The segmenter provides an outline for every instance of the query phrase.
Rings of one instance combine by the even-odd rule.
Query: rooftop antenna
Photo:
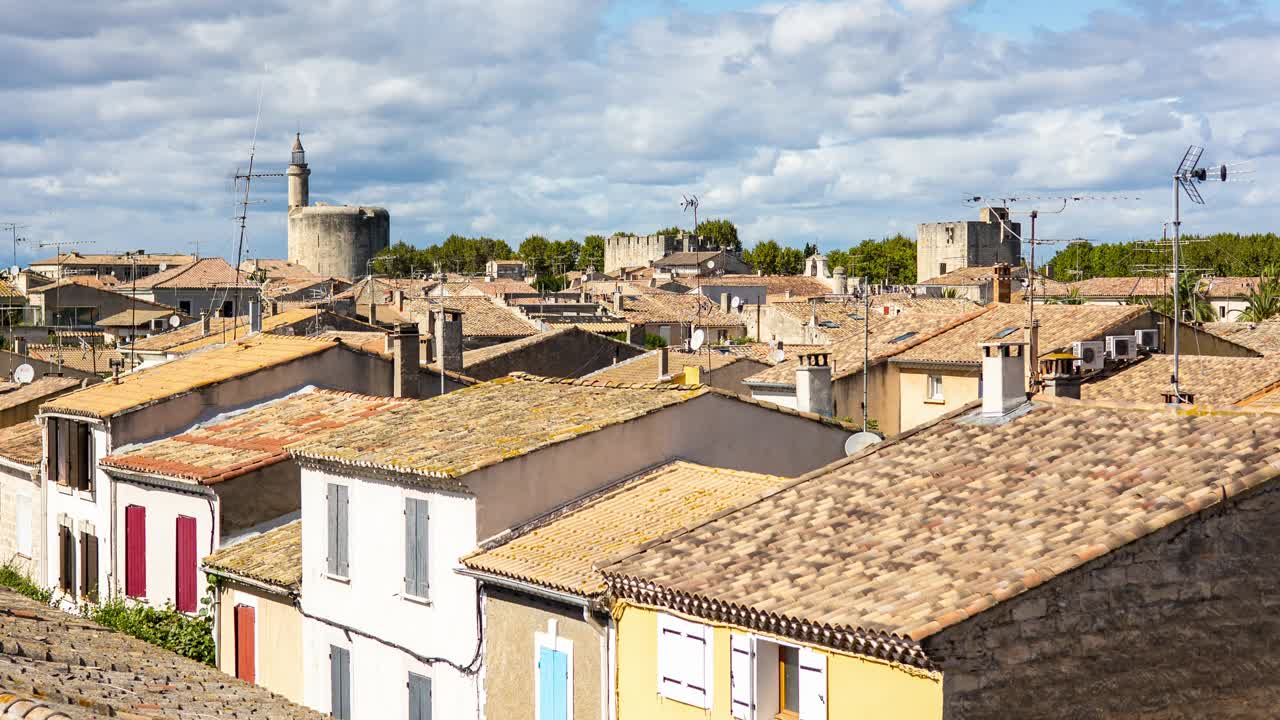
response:
[[[239,202],[241,212],[235,218],[239,224],[239,236],[234,266],[236,271],[235,282],[236,301],[235,308],[232,314],[235,315],[242,311],[243,304],[240,278],[242,257],[245,243],[248,208],[251,203],[249,197],[251,182],[253,178],[262,177],[284,177],[286,173],[254,173],[253,169],[254,165],[256,149],[256,137],[259,129],[265,82],[265,77],[260,83],[257,111],[249,155],[248,167],[245,173],[236,172],[235,181],[238,190],[241,182],[243,182],[243,191],[242,198]]]
[[[692,211],[694,221],[693,230],[691,234],[694,240],[695,272],[696,293],[701,299],[701,287],[702,267],[700,253],[700,244],[697,233],[699,200],[696,195],[682,195],[681,207],[683,211]],[[707,375],[706,384],[711,386],[711,371],[712,367],[710,344],[707,342]],[[694,316],[700,319],[702,315],[703,304],[700,299]],[[713,270],[715,266],[713,261],[708,261],[708,270]],[[699,341],[699,348],[694,348],[695,354],[703,343]],[[708,307],[708,316],[712,310]],[[693,335],[697,335],[696,331]]]
[[[1254,172],[1240,167],[1247,162],[1225,163],[1218,165],[1212,174],[1199,164],[1203,151],[1202,147],[1191,145],[1186,151],[1173,176],[1173,203],[1174,217],[1173,224],[1174,234],[1172,242],[1173,284],[1173,371],[1171,377],[1172,393],[1171,398],[1174,404],[1182,404],[1189,401],[1180,391],[1180,346],[1179,335],[1181,318],[1180,289],[1180,203],[1182,192],[1194,203],[1204,206],[1205,202],[1196,184],[1215,179],[1225,182],[1240,175]]]
[[[94,240],[65,241],[59,240],[39,242],[35,245],[40,248],[54,247],[57,266],[57,276],[52,287],[52,301],[56,355],[56,371],[60,376],[62,372],[61,336],[57,331],[57,300],[59,283],[63,281],[64,272],[62,267],[63,261],[62,246],[70,246],[92,244]],[[50,309],[46,306],[45,311],[46,315],[45,319],[47,324]]]
[[[27,238],[18,236],[17,231],[23,229],[27,229],[31,226],[14,223],[0,223],[0,231],[6,231],[10,232],[12,236],[13,252],[13,265],[17,267],[17,247],[18,243],[27,241]]]

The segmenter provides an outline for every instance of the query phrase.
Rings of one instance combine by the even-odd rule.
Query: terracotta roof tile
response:
[[[190,323],[193,319],[171,308],[165,307],[139,301],[139,307],[135,310],[131,308],[103,318],[97,321],[97,325],[101,327],[136,327],[149,326],[153,320],[165,320],[176,315],[185,323]]]
[[[462,559],[463,566],[581,595],[597,595],[605,590],[602,576],[592,568],[595,563],[640,546],[684,526],[704,520],[744,500],[754,498],[787,482],[784,478],[677,461],[668,463],[536,520],[526,526],[496,539],[482,550]]]
[[[462,326],[464,337],[483,338],[503,337],[514,338],[536,335],[539,331],[535,326],[512,309],[497,305],[487,297],[471,297],[461,296],[414,300],[406,303],[406,314],[418,322],[425,317],[428,310],[443,307],[463,311]]]
[[[241,261],[240,270],[246,274],[259,270],[264,272],[268,280],[274,281],[281,280],[325,279],[304,266],[284,259],[254,259]]]
[[[652,383],[659,382],[657,371],[660,351],[654,350],[615,364],[584,376],[584,379],[623,383]],[[714,348],[709,353],[705,350],[694,353],[668,349],[668,382],[681,382],[685,368],[694,366],[714,371],[742,361],[755,362],[740,354],[731,354]]]
[[[175,354],[186,354],[200,349],[233,341],[249,335],[249,326],[247,317],[241,317],[242,322],[229,329],[226,333],[213,331],[211,326],[210,334],[202,337],[198,336],[188,341],[167,348],[167,352]],[[262,319],[262,332],[269,334],[283,327],[310,320],[329,311],[316,308],[299,308],[284,311]]]
[[[30,344],[27,349],[28,355],[35,359],[51,363],[60,362],[65,367],[84,372],[103,375],[112,373],[111,360],[123,362],[123,356],[117,349],[98,346],[81,347],[77,345],[62,345]]]
[[[977,344],[996,340],[998,335],[1013,327],[1012,336],[1021,339],[1028,313],[1026,305],[991,305],[987,311],[896,356],[894,361],[907,361],[978,364],[981,360],[981,351]],[[1087,305],[1036,305],[1036,319],[1040,322],[1039,352],[1043,354],[1063,348],[1076,341],[1094,338],[1117,326],[1137,319],[1150,311],[1145,306]]]
[[[119,469],[193,481],[206,485],[224,481],[287,460],[286,445],[303,440],[317,440],[330,431],[353,421],[374,415],[395,404],[408,401],[317,389],[313,389],[252,407],[244,411],[221,416],[171,437],[127,448],[100,461],[101,465]]]
[[[727,328],[744,327],[744,323],[735,315],[721,311],[719,305],[700,295],[676,294],[648,295],[624,296],[622,314],[628,322],[634,325],[657,323],[693,322],[696,327]]]
[[[927,665],[916,641],[1025,590],[1029,576],[1038,583],[1208,506],[1276,478],[1275,458],[1280,457],[1280,415],[1243,411],[1191,412],[1162,408],[1108,408],[1063,400],[1034,403],[1027,413],[996,425],[975,423],[969,409],[819,470],[776,492],[601,567],[613,592],[631,600],[782,633],[827,645]]]
[[[1168,277],[1136,276],[1132,277],[1098,277],[1067,283],[1056,284],[1045,287],[1043,293],[1037,286],[1037,297],[1042,295],[1050,297],[1069,295],[1074,289],[1082,298],[1100,298],[1157,297],[1170,294],[1172,282]]]
[[[1180,389],[1193,395],[1196,404],[1217,406],[1238,404],[1280,384],[1280,358],[1219,357],[1195,355],[1183,355],[1180,360]],[[1160,354],[1150,356],[1107,377],[1081,385],[1081,398],[1085,400],[1120,400],[1147,403],[1161,403],[1163,393],[1171,391],[1172,355]]]
[[[1205,323],[1201,327],[1204,331],[1265,355],[1280,354],[1280,318],[1274,318],[1261,322],[1219,322]]]
[[[41,412],[53,412],[99,418],[112,417],[166,398],[172,397],[329,350],[337,346],[337,342],[264,334],[259,334],[244,340],[123,375],[118,383],[106,382],[64,395],[42,406]]]
[[[81,380],[77,378],[66,377],[51,375],[46,375],[27,384],[11,386],[0,392],[0,410],[16,407],[24,404],[54,397],[81,386]]]
[[[816,318],[819,324],[818,330],[832,342],[856,335],[860,337],[863,333],[864,302],[860,300],[843,299],[837,300],[828,299],[811,301],[802,300],[789,302],[785,301],[772,303],[774,311],[790,317],[795,321],[806,324]],[[967,299],[919,298],[899,293],[874,295],[869,300],[868,304],[872,318],[886,318],[905,313],[910,314],[955,318],[979,312],[984,308]]]
[[[15,463],[35,468],[40,465],[43,457],[43,435],[40,423],[31,419],[0,430],[0,457]]]
[[[60,264],[65,266],[88,265],[104,265],[131,266],[135,261],[139,264],[150,265],[164,264],[169,265],[185,265],[193,262],[197,259],[193,255],[168,253],[146,254],[140,255],[135,258],[131,258],[121,254],[84,254],[76,252],[70,252],[30,263],[35,266],[50,266]]]
[[[143,338],[139,338],[128,349],[141,352],[163,352],[175,347],[192,341],[202,337],[202,325],[198,322],[192,322],[175,329],[159,333]],[[231,333],[232,329],[241,324],[247,325],[247,315],[237,317],[209,317],[211,334],[220,336]]]
[[[952,270],[946,273],[919,283],[921,285],[955,286],[966,286],[989,283],[994,279],[994,266],[967,266]],[[1010,267],[1010,274],[1012,278],[1023,279],[1027,276],[1027,270],[1023,267]]]
[[[302,573],[301,520],[296,520],[222,548],[205,558],[202,563],[205,568],[220,573],[261,582],[289,592],[296,592],[301,588]]]
[[[1224,298],[1243,299],[1256,289],[1260,282],[1260,277],[1202,277],[1199,284],[1199,290],[1207,298]]]
[[[244,272],[239,273],[225,260],[219,257],[201,259],[191,263],[178,266],[138,279],[135,286],[139,289],[151,289],[159,287],[172,288],[188,288],[235,287],[238,278],[241,287],[255,287],[247,278]]]
[[[703,279],[701,284],[710,285],[751,286],[765,286],[767,296],[782,296],[789,290],[793,298],[805,298],[832,294],[832,289],[827,283],[812,276],[798,275],[744,275],[732,274]]]

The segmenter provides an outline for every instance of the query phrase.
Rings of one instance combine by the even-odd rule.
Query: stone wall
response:
[[[1021,233],[1020,223],[1008,222],[1012,234],[1005,232],[999,222],[959,221],[955,222],[927,223],[917,225],[917,284],[963,267],[978,266],[989,266],[999,263],[1021,265],[1021,245],[1017,238]]]
[[[1057,717],[1136,720],[1212,718],[1273,718],[1280,703],[1280,606],[1280,488],[1272,485],[1209,509],[1111,553],[925,640],[924,648],[944,669],[945,717],[950,720]]]
[[[382,208],[367,207],[317,205],[290,209],[288,221],[288,260],[301,265],[322,276],[350,279],[364,276],[368,271],[367,262],[381,250],[389,247],[390,219],[388,211]]]

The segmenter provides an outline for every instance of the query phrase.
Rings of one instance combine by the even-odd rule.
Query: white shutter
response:
[[[712,668],[711,651],[712,628],[666,615],[658,615],[658,691],[662,696],[701,708],[710,708],[712,696],[711,687]]]
[[[731,708],[732,716],[740,720],[753,720],[755,704],[754,681],[755,649],[752,637],[737,633],[731,633]]]
[[[710,708],[710,674],[707,661],[710,643],[709,628],[692,623],[685,622],[684,656],[685,660],[685,684],[687,688],[687,702],[697,707]]]
[[[828,717],[827,698],[827,659],[825,655],[807,648],[799,648],[799,667],[800,671],[799,684],[799,712],[800,720],[824,720]]]
[[[683,648],[683,635],[676,626],[675,619],[665,615],[658,615],[658,688],[661,695],[674,699],[682,699],[683,692],[681,652]]]

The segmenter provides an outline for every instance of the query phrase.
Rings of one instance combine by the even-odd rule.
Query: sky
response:
[[[1010,0],[872,0],[759,3],[746,0],[415,0],[258,0],[236,4],[206,0],[53,0],[40,4],[0,0],[0,225],[20,223],[19,262],[52,255],[55,242],[90,253],[141,249],[234,257],[238,235],[232,177],[248,160],[257,121],[255,170],[283,172],[295,131],[301,131],[311,167],[311,201],[383,206],[392,214],[392,240],[425,246],[455,233],[519,241],[532,233],[559,239],[691,225],[681,196],[698,195],[701,218],[731,218],[746,246],[768,239],[835,249],[900,232],[914,237],[916,223],[976,218],[965,197],[1082,195],[1125,198],[1071,202],[1061,214],[1052,200],[1015,203],[1015,212],[1041,208],[1040,237],[1118,241],[1158,235],[1171,214],[1170,176],[1189,144],[1204,146],[1206,162],[1250,160],[1248,182],[1206,185],[1204,206],[1184,207],[1184,232],[1272,232],[1280,216],[1280,1],[1168,0],[1017,2]],[[264,178],[253,184],[246,257],[284,257],[286,248],[284,179]],[[0,263],[13,260],[7,233],[0,233]]]

